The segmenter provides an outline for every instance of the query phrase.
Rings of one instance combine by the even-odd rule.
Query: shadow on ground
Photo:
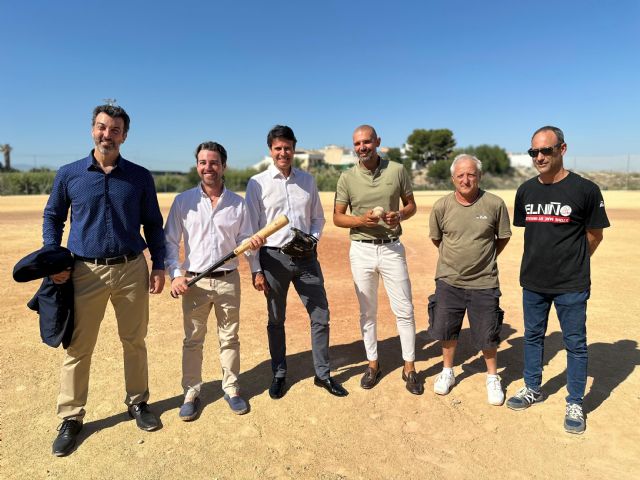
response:
[[[619,340],[612,344],[600,342],[589,346],[589,375],[593,377],[593,383],[584,400],[585,413],[595,411],[633,371],[640,363],[640,353],[637,342],[632,340]],[[330,354],[333,378],[341,383],[363,374],[367,365],[362,340],[349,343],[330,347]],[[522,379],[524,337],[509,338],[517,331],[508,324],[504,324],[502,332],[503,343],[499,352],[499,365],[504,366],[501,375],[505,390],[512,382]],[[486,370],[484,359],[473,347],[469,328],[461,330],[454,364],[463,370],[456,378],[457,383],[475,374],[483,374]],[[252,398],[267,391],[272,379],[270,360],[265,360],[239,376],[243,396],[249,403]],[[397,371],[398,381],[403,363],[399,338],[395,336],[378,342],[379,360],[384,376]],[[288,372],[287,379],[288,387],[305,380],[314,378],[314,371],[311,350],[287,355]],[[439,342],[431,340],[423,330],[416,336],[416,363],[442,357]],[[93,434],[126,421],[132,421],[126,411],[119,414],[85,424],[76,448],[87,438]],[[220,379],[203,383],[200,413],[209,405],[224,398]],[[547,365],[563,348],[561,332],[553,332],[546,337],[543,367]],[[181,394],[149,404],[161,418],[165,412],[179,408],[183,399]],[[566,369],[542,385],[546,395],[553,395],[566,385]],[[439,361],[423,371],[418,371],[419,380],[424,383],[426,379],[439,373],[443,363]]]

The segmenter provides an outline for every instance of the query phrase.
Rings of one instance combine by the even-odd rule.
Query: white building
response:
[[[324,160],[324,155],[321,151],[300,149],[295,151],[293,160],[299,162],[300,168],[306,170],[323,162]],[[263,170],[273,163],[272,157],[269,155],[265,155],[261,161],[251,167],[257,170]]]
[[[511,168],[524,167],[532,167],[532,158],[526,153],[507,153],[510,161]]]
[[[321,164],[326,164],[334,166],[338,168],[347,168],[355,163],[356,158],[352,150],[342,147],[334,145],[329,145],[317,150],[309,150],[303,149],[297,150],[294,154],[294,158],[299,162],[300,168],[307,170],[311,167],[317,166]],[[272,162],[271,156],[267,155],[259,162],[251,167],[257,170],[261,170],[268,167]]]

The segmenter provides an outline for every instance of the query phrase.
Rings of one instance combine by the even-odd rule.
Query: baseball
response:
[[[383,216],[385,212],[384,208],[380,206],[376,206],[372,211],[375,216],[379,217]]]

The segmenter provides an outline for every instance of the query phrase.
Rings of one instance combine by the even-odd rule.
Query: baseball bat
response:
[[[232,259],[243,253],[251,247],[248,240],[239,245],[231,252],[220,259],[213,264],[204,271],[193,277],[188,280],[187,285],[189,288],[201,279],[207,276],[227,262]],[[281,215],[254,234],[266,239],[268,237],[288,224],[290,219],[285,215]],[[177,297],[171,291],[171,295],[175,298]]]

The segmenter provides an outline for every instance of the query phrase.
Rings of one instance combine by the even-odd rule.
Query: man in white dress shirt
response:
[[[309,315],[311,327],[312,351],[315,373],[314,384],[324,388],[337,397],[347,396],[348,392],[330,376],[329,355],[329,311],[321,268],[315,250],[298,257],[290,256],[282,252],[281,247],[291,239],[291,232],[287,229],[282,229],[269,237],[259,254],[260,266],[253,265],[253,284],[256,289],[264,292],[267,299],[268,319],[267,329],[273,377],[269,392],[271,399],[281,398],[285,392],[285,380],[287,371],[285,325],[287,291],[292,282]],[[315,180],[310,174],[292,167],[296,143],[296,139],[290,127],[277,125],[268,133],[267,142],[273,161],[268,169],[252,177],[248,183],[245,197],[254,229],[262,228],[281,214],[287,215],[290,225],[319,240],[325,221]]]
[[[263,239],[256,235],[252,236],[251,222],[243,198],[225,188],[223,175],[226,168],[227,153],[223,146],[214,142],[205,142],[198,146],[195,153],[197,170],[202,182],[196,187],[180,194],[175,198],[165,225],[166,255],[166,268],[172,280],[171,287],[172,294],[182,296],[182,304],[185,336],[183,341],[182,382],[185,398],[178,416],[186,422],[197,418],[202,380],[203,347],[209,314],[213,306],[216,315],[224,396],[234,414],[243,414],[248,411],[248,405],[240,395],[238,381],[240,365],[238,332],[239,326],[240,282],[237,257],[188,288],[186,282],[232,251],[240,242],[248,240],[254,250],[264,244]],[[179,261],[179,249],[182,238],[184,242],[184,262]],[[256,256],[248,256],[249,263],[257,262]]]

